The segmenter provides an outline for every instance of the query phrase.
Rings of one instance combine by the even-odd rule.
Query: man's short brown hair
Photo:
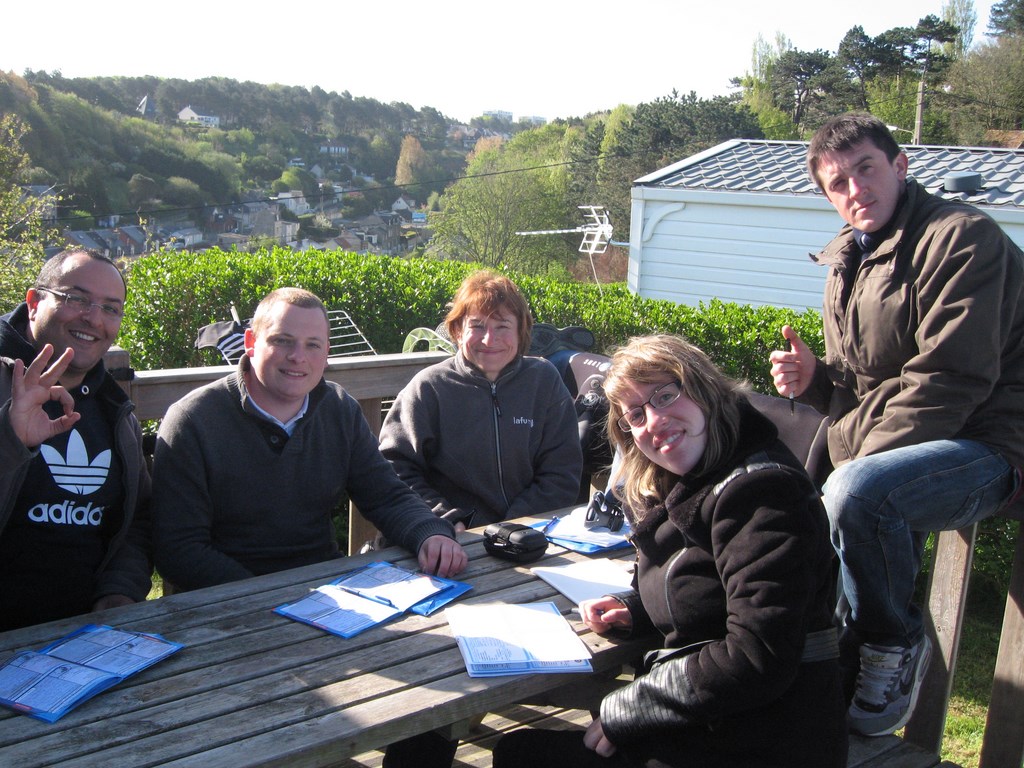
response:
[[[278,302],[282,302],[302,308],[313,309],[318,309],[322,312],[329,328],[329,320],[325,306],[320,298],[308,290],[292,287],[286,287],[276,289],[263,298],[258,305],[249,326],[254,334],[258,334],[268,321],[268,317],[271,307]]]
[[[818,166],[823,156],[829,154],[843,152],[866,140],[882,151],[890,162],[894,161],[902,150],[887,126],[878,118],[868,113],[860,112],[851,112],[833,117],[818,129],[812,138],[808,147],[807,164],[809,174],[819,188],[823,189],[818,174]]]

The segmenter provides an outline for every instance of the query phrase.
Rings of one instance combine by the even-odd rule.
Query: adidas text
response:
[[[58,504],[51,505],[37,504],[28,510],[29,521],[42,523],[47,522],[58,524],[101,526],[104,508],[100,506],[94,507],[91,502],[83,506],[73,506],[73,502],[67,501]]]

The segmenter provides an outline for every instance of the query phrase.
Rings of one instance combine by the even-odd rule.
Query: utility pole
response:
[[[912,143],[916,145],[921,145],[921,138],[923,117],[925,82],[923,74],[918,88],[916,108],[916,112],[913,135],[912,136]]]

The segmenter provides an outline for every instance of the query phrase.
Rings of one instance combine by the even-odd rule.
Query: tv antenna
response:
[[[586,221],[584,225],[570,229],[564,229],[516,232],[517,235],[540,235],[578,233],[584,234],[578,252],[587,253],[599,292],[603,296],[594,261],[594,255],[605,253],[609,244],[618,245],[629,245],[625,243],[611,240],[613,229],[609,217],[603,206],[589,205],[581,205],[577,207],[584,213]]]

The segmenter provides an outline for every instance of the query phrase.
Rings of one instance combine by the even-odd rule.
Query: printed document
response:
[[[445,614],[463,657],[470,677],[482,677],[531,673],[592,672],[590,651],[552,602],[528,604],[486,604],[453,606],[446,609]]]
[[[632,582],[632,563],[627,560],[616,560],[605,558],[599,558],[553,566],[536,566],[531,569],[533,573],[550,584],[561,593],[578,605],[584,601],[629,590]]]

